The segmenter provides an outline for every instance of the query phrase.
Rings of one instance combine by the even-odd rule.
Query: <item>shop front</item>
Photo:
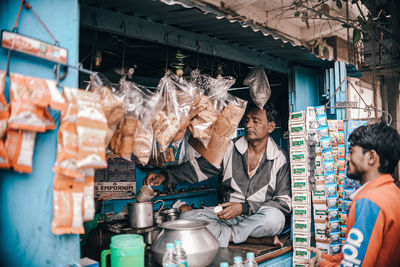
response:
[[[97,1],[86,0],[55,3],[51,1],[30,1],[31,9],[23,7],[19,15],[20,1],[5,2],[0,5],[1,29],[11,31],[16,24],[18,33],[50,43],[55,43],[33,12],[39,15],[57,41],[57,45],[68,50],[68,62],[61,66],[59,76],[54,74],[54,63],[38,58],[6,49],[0,48],[0,70],[32,77],[60,81],[57,85],[66,100],[75,93],[71,88],[94,89],[96,78],[114,93],[113,88],[122,91],[133,84],[147,87],[150,95],[156,92],[168,68],[173,75],[183,75],[187,80],[196,69],[210,81],[216,81],[215,77],[220,76],[228,82],[221,86],[238,102],[251,100],[249,88],[244,81],[254,66],[261,66],[268,78],[270,89],[270,101],[275,105],[280,118],[272,136],[276,143],[289,152],[290,113],[325,104],[330,97],[334,96],[328,106],[334,107],[336,101],[343,101],[346,94],[344,88],[334,95],[335,91],[346,75],[346,64],[320,59],[303,47],[295,46],[283,37],[262,27],[228,19],[227,15],[190,1]],[[85,223],[85,233],[55,227],[54,192],[58,193],[53,171],[60,173],[59,157],[60,135],[66,127],[66,111],[58,111],[50,105],[49,112],[58,128],[37,134],[33,152],[32,173],[22,174],[12,170],[0,170],[2,199],[1,238],[9,241],[0,248],[5,265],[58,266],[79,266],[80,257],[87,257],[100,261],[100,252],[110,247],[111,237],[120,234],[140,234],[147,245],[146,266],[156,266],[155,253],[150,248],[161,228],[155,223],[157,219],[172,222],[179,217],[179,203],[194,209],[218,205],[218,181],[217,177],[194,183],[169,184],[153,188],[151,222],[135,221],[129,213],[137,207],[129,203],[136,203],[139,192],[143,192],[143,180],[148,172],[157,172],[166,167],[179,164],[185,159],[187,142],[180,142],[170,145],[171,141],[162,142],[166,129],[157,141],[162,153],[153,149],[150,160],[134,149],[124,150],[129,142],[129,134],[123,135],[131,120],[127,119],[132,114],[144,125],[150,116],[155,130],[154,119],[150,115],[159,112],[156,106],[149,105],[140,112],[129,113],[127,108],[138,96],[123,96],[122,117],[112,130],[122,132],[121,138],[110,138],[110,149],[106,150],[106,166],[97,165],[92,189],[95,197],[92,219]],[[234,256],[246,256],[247,251],[254,251],[260,266],[274,265],[283,266],[292,262],[292,245],[289,240],[283,248],[264,248],[248,246],[220,249],[211,266],[216,266],[224,260],[232,264]],[[243,135],[243,122],[238,117],[236,124],[232,123],[235,136]],[[12,75],[7,75],[5,82],[5,94],[8,101],[10,84],[13,80]],[[328,118],[345,118],[335,109],[327,109]],[[290,236],[291,218],[289,217],[285,233]],[[111,124],[106,111],[103,117]],[[174,122],[170,120],[167,128],[171,128]],[[103,130],[97,123],[96,131]],[[117,149],[118,139],[122,148]],[[141,100],[147,101],[148,95]],[[182,105],[181,110],[189,106]]]

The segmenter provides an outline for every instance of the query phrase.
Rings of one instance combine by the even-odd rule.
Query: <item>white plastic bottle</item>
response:
[[[245,267],[258,267],[258,265],[255,259],[254,253],[252,252],[248,252],[246,255],[247,258],[245,263]]]
[[[166,250],[163,257],[162,264],[163,267],[175,267],[177,266],[174,258],[174,244],[172,243],[167,243],[166,246]]]
[[[242,258],[241,256],[235,256],[234,259],[234,263],[233,267],[244,267],[243,263]]]
[[[174,255],[175,262],[177,267],[188,267],[187,259],[187,255],[186,252],[182,246],[182,244],[180,240],[175,240],[175,244]]]

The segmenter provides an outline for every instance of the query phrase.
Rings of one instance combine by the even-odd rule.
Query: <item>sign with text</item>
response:
[[[27,54],[41,58],[58,63],[66,65],[67,63],[68,50],[39,40],[16,33],[3,30],[1,36],[1,45],[3,48]]]

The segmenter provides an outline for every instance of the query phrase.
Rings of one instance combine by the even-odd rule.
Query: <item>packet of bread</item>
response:
[[[162,152],[166,151],[168,146],[180,130],[184,133],[180,135],[180,139],[182,139],[184,135],[185,126],[187,126],[190,119],[190,113],[193,104],[198,95],[198,91],[194,84],[185,80],[182,76],[176,75],[170,71],[167,71],[163,78],[160,81],[158,85],[158,91],[162,96],[162,110],[157,114],[152,123],[154,136]],[[175,142],[180,140],[176,138]]]
[[[262,65],[253,68],[243,82],[243,84],[249,86],[249,90],[252,101],[259,109],[263,109],[264,105],[266,104],[270,97],[272,92],[270,86],[267,76]]]
[[[53,219],[51,225],[51,232],[57,235],[70,234],[84,234],[83,219],[83,214],[82,210],[83,206],[83,202],[84,182],[78,182],[72,177],[65,176],[56,172],[53,181]]]
[[[102,106],[105,116],[107,120],[108,127],[105,140],[105,146],[107,147],[109,144],[117,127],[118,123],[124,119],[125,111],[126,108],[123,99],[117,96],[117,91],[106,77],[100,74],[94,74],[96,75],[91,75],[89,84],[87,90],[94,92],[100,92],[100,102]]]
[[[235,83],[235,79],[232,77],[220,77],[215,79],[205,75],[202,78],[204,88],[208,95],[209,99],[212,103],[215,111],[220,112],[212,127],[211,137],[208,142],[207,146],[198,139],[192,138],[194,137],[189,138],[189,144],[203,156],[208,161],[215,166],[219,168],[227,148],[231,140],[233,134],[238,126],[240,121],[244,114],[247,103],[247,101],[243,100],[228,93],[228,88]]]
[[[120,81],[120,89],[117,96],[124,101],[126,108],[125,122],[123,126],[117,127],[116,134],[112,137],[111,146],[113,151],[130,161],[132,152],[136,157],[139,164],[146,165],[149,161],[153,144],[153,135],[151,123],[155,114],[158,114],[160,109],[160,99],[161,95],[133,82],[127,81],[124,76]]]

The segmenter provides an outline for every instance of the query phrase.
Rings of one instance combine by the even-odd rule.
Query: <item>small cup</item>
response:
[[[139,202],[150,202],[151,200],[154,196],[154,191],[151,186],[147,185],[142,185],[142,186],[137,195],[136,196],[136,201]]]

